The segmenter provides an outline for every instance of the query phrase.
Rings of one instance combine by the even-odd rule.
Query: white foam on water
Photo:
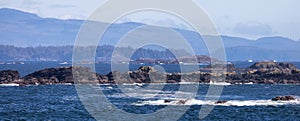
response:
[[[300,100],[284,101],[280,101],[264,100],[248,100],[244,101],[229,101],[226,103],[220,105],[229,106],[271,106],[286,105],[300,105]]]
[[[225,106],[270,106],[289,105],[300,105],[300,99],[288,101],[281,101],[263,100],[232,100],[225,103],[219,104],[216,103],[216,101],[208,101],[192,99],[187,99],[189,100],[183,99],[169,99],[170,102],[166,102],[163,98],[162,100],[146,101],[136,103],[132,104],[137,106],[150,105],[206,105]],[[182,103],[183,101],[184,103],[184,104]]]
[[[10,87],[19,86],[19,84],[11,83],[7,84],[0,84],[0,86],[5,86]]]
[[[166,93],[166,91],[165,91],[161,93],[158,92],[160,91],[153,91],[145,90],[145,91],[133,93],[119,93],[110,95],[106,95],[107,97],[122,98],[133,98],[131,97],[142,99],[156,98],[163,99],[175,98],[175,96],[171,91]],[[190,93],[186,92],[177,91],[176,93],[177,93],[176,97],[178,98],[179,97],[184,98],[188,95],[192,95]]]
[[[192,92],[176,91],[165,91],[153,89],[143,89],[138,91],[137,92],[135,88],[121,88],[121,91],[124,93],[115,93],[110,95],[106,95],[107,97],[122,98],[137,98],[141,99],[158,98],[162,99],[167,98],[171,98],[175,97],[175,92],[177,98],[185,98],[189,95],[192,95]],[[98,89],[105,90],[111,90],[116,89],[116,88],[109,86],[105,87],[101,87]]]

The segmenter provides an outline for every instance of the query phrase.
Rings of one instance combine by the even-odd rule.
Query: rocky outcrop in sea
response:
[[[4,84],[11,83],[20,79],[20,75],[18,71],[14,70],[2,70],[4,71],[0,71],[0,83]]]
[[[293,64],[281,62],[278,63],[274,62],[257,62],[244,70],[239,73],[231,73],[227,74],[226,79],[228,82],[235,83],[247,83],[251,82],[254,83],[273,84],[279,84],[277,83],[286,84],[294,84],[299,83],[300,79],[300,70],[296,68]]]
[[[101,75],[93,72],[87,67],[68,67],[50,68],[42,70],[37,71],[33,73],[27,75],[21,78],[18,72],[13,70],[8,70],[0,71],[0,84],[6,84],[13,83],[23,85],[53,84],[58,84],[69,83],[67,84],[82,83],[102,84],[111,83],[116,83],[120,84],[125,83],[178,83],[182,82],[205,83],[210,83],[213,77],[215,79],[225,78],[226,83],[237,84],[245,84],[249,83],[264,84],[300,84],[300,71],[293,64],[287,63],[263,62],[258,62],[245,69],[240,69],[236,68],[233,64],[223,66],[217,65],[213,65],[200,69],[200,71],[187,73],[160,73],[156,71],[153,67],[147,66],[142,66],[138,69],[134,71],[130,71],[125,73],[117,72],[111,72],[105,75]],[[217,73],[211,71],[213,66],[215,70],[222,69],[227,69],[227,72]]]
[[[296,98],[292,96],[275,96],[277,97],[270,99],[273,101],[287,101],[296,100]]]
[[[31,85],[44,84],[57,84],[62,83],[73,84],[77,82],[75,81],[82,83],[99,83],[98,79],[99,80],[102,80],[103,78],[102,76],[96,73],[93,73],[89,68],[85,67],[62,67],[58,68],[50,68],[42,70],[37,71],[33,73],[27,75],[20,79],[23,81],[19,83],[21,83],[27,85],[27,84]],[[76,76],[76,80],[74,80],[74,76]],[[78,74],[73,75],[73,72]]]

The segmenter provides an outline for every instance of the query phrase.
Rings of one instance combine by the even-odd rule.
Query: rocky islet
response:
[[[170,83],[189,82],[206,83],[210,83],[213,78],[225,78],[226,83],[237,84],[245,84],[249,83],[262,84],[300,84],[300,70],[296,68],[293,64],[280,62],[279,63],[273,62],[257,62],[249,67],[242,69],[236,68],[233,64],[225,66],[219,67],[228,71],[217,74],[210,70],[214,69],[218,69],[218,66],[210,66],[200,69],[200,71],[187,73],[158,73],[153,67],[147,66],[142,66],[138,69],[134,71],[130,71],[125,73],[117,72],[111,72],[105,75],[101,75],[93,72],[87,67],[67,67],[51,68],[40,70],[22,77],[21,77],[17,70],[6,70],[0,71],[0,84],[6,84],[13,83],[23,85],[53,84],[58,84],[67,83],[71,84],[78,83],[106,84],[107,83],[116,83],[120,84],[125,83]]]

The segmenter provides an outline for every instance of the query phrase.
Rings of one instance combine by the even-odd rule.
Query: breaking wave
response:
[[[136,103],[131,104],[136,106],[153,105],[205,105],[224,106],[271,106],[290,105],[300,105],[300,100],[298,99],[290,101],[281,101],[263,100],[231,100],[224,103],[216,103],[216,101],[207,101],[192,99],[185,100],[183,99],[170,100],[162,99],[163,100],[158,100],[144,101]]]

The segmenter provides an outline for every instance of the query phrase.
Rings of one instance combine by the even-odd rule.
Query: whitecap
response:
[[[10,87],[15,86],[19,86],[19,84],[11,83],[7,84],[0,84],[0,86],[6,86]]]
[[[139,106],[148,105],[206,105],[225,106],[270,106],[289,105],[300,105],[300,101],[299,99],[290,101],[281,101],[263,100],[231,100],[224,103],[216,103],[216,101],[209,100],[209,101],[200,100],[192,99],[187,99],[189,100],[183,99],[162,99],[160,100],[154,100],[146,101],[135,103],[132,104],[135,105]],[[185,102],[183,103],[179,103],[183,101]],[[169,101],[166,101],[167,100]]]

